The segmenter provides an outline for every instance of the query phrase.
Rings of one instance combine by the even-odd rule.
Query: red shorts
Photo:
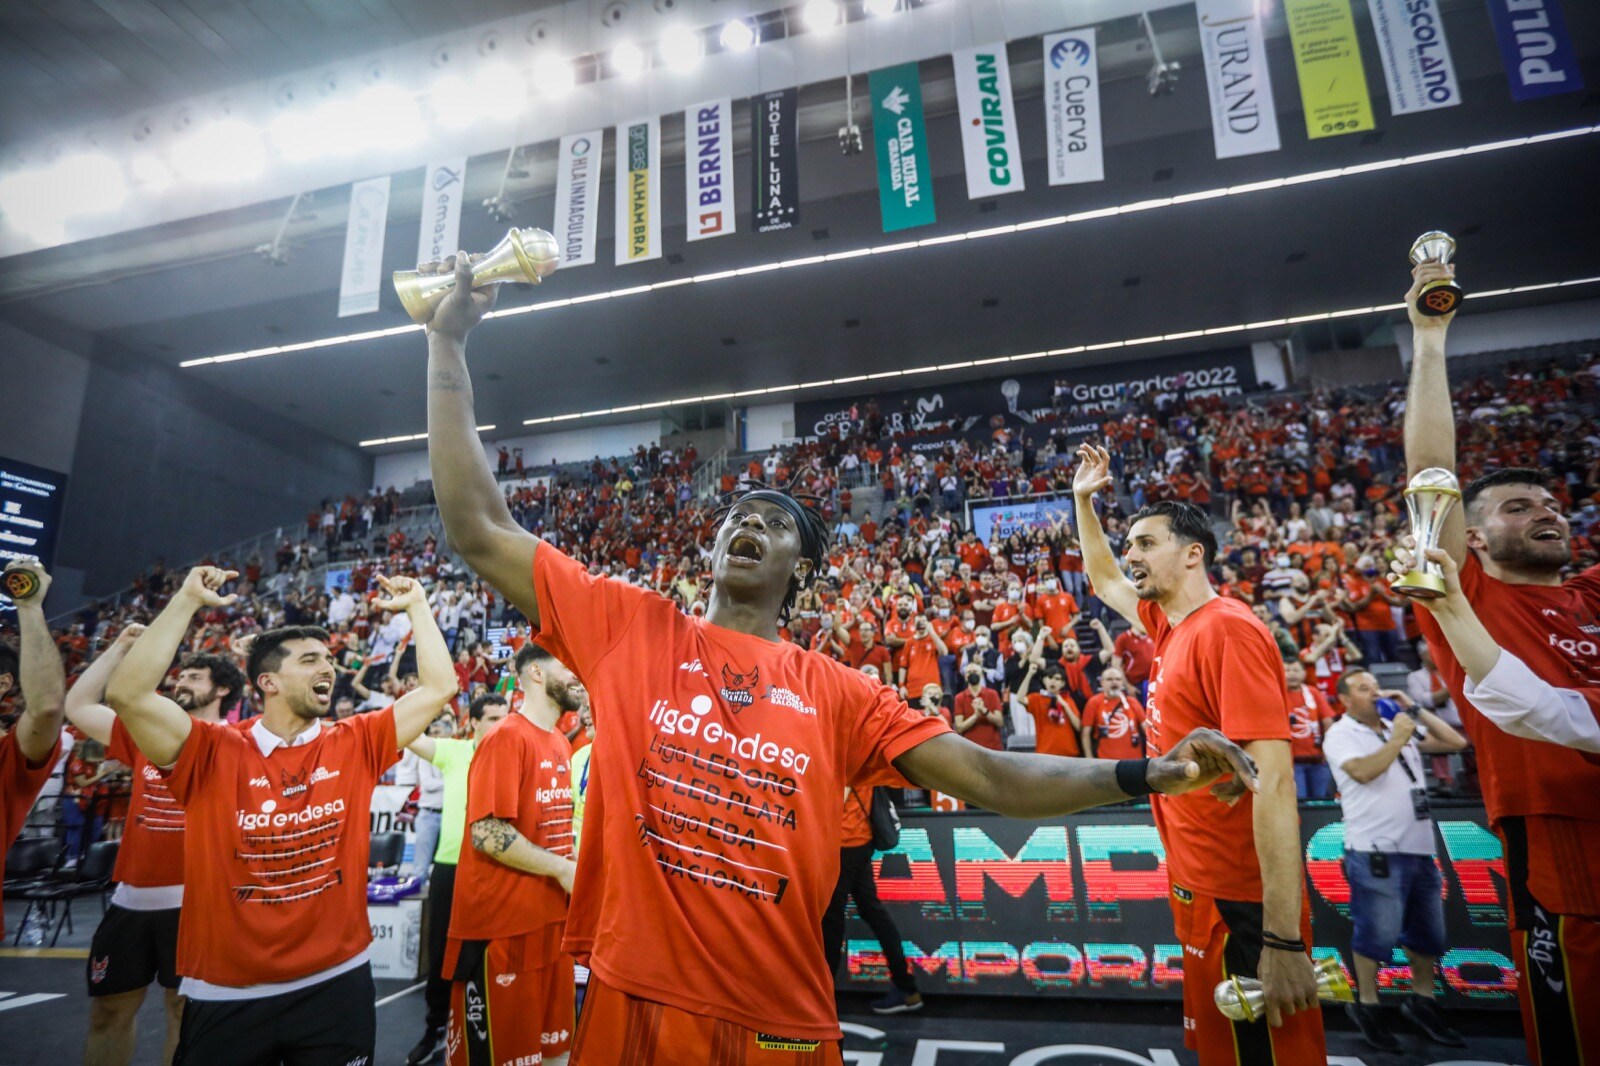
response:
[[[1213,996],[1216,985],[1232,976],[1256,976],[1261,951],[1262,903],[1218,900],[1174,885],[1169,899],[1177,938],[1183,950],[1184,1030],[1186,1048],[1198,1052],[1201,1066],[1273,1066],[1277,1064],[1325,1063],[1325,1042],[1320,1009],[1307,1010],[1285,1017],[1281,1028],[1273,1029],[1265,1022],[1232,1022],[1216,1008]],[[1311,939],[1309,900],[1302,898],[1301,936],[1308,944]]]
[[[596,974],[591,974],[569,1066],[842,1066],[841,1041],[795,1039],[776,1034],[762,1034],[728,1021],[691,1013],[662,1003],[640,999],[606,986]]]
[[[1600,918],[1593,913],[1596,886],[1593,869],[1595,841],[1583,839],[1600,828],[1573,820],[1531,817],[1501,819],[1498,828],[1505,850],[1513,960],[1519,974],[1518,995],[1530,1061],[1535,1066],[1565,1066],[1570,1063],[1600,1061]]]
[[[546,934],[538,933],[488,941],[449,940],[442,972],[453,976],[447,1039],[447,1066],[537,1066],[563,1060],[571,1046],[575,1009],[574,966],[572,957],[558,953],[551,959]]]

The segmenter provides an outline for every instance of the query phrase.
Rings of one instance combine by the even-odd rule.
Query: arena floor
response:
[[[846,1033],[846,1062],[862,1066],[1106,1066],[1193,1066],[1198,1059],[1183,1049],[1177,1006],[981,998],[931,998],[921,1014],[880,1017],[869,1012],[866,995],[842,994],[838,1002]],[[80,1059],[86,1011],[83,970],[86,946],[100,915],[94,901],[80,901],[75,913],[76,934],[62,936],[56,949],[0,949],[0,1066],[62,1066]],[[1466,1051],[1434,1048],[1412,1034],[1400,1032],[1405,1051],[1397,1055],[1368,1051],[1337,1011],[1329,1011],[1329,1066],[1518,1066],[1527,1062],[1516,1017],[1507,1013],[1452,1013],[1451,1020],[1470,1040]],[[379,980],[377,1066],[400,1066],[421,1031],[421,985]],[[158,1066],[163,1022],[159,997],[150,995],[140,1016],[136,1066]],[[22,906],[6,903],[6,928],[14,929]]]

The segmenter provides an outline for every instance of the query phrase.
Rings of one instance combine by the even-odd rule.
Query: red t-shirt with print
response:
[[[1083,723],[1091,732],[1095,745],[1095,757],[1110,759],[1140,758],[1144,756],[1144,748],[1139,726],[1144,720],[1144,708],[1135,695],[1126,692],[1114,698],[1098,692],[1090,698],[1083,712]]]
[[[29,763],[19,750],[13,733],[0,734],[0,882],[4,876],[5,854],[20,832],[34,803],[60,756],[59,738],[46,758],[35,764]],[[4,920],[0,916],[0,933],[4,933]]]
[[[137,887],[167,887],[183,883],[185,812],[173,795],[166,778],[135,745],[122,720],[118,718],[113,721],[107,756],[130,767],[133,779],[128,813],[113,876],[116,881]]]

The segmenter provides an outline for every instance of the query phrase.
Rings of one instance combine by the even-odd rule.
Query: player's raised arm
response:
[[[420,582],[408,576],[387,577],[379,575],[377,579],[386,594],[375,605],[385,611],[405,611],[411,623],[417,655],[418,687],[400,697],[394,704],[396,742],[403,747],[416,741],[459,690],[458,680],[445,639],[428,604]],[[395,663],[401,656],[395,652]]]
[[[116,713],[104,703],[107,684],[113,672],[122,661],[131,646],[146,629],[142,624],[131,624],[124,627],[113,642],[83,673],[65,696],[65,712],[67,720],[86,735],[102,744],[109,744]]]
[[[1432,467],[1456,471],[1455,419],[1446,366],[1445,337],[1454,313],[1435,317],[1421,315],[1414,303],[1426,283],[1455,275],[1454,265],[1426,262],[1413,267],[1413,283],[1404,300],[1413,330],[1413,351],[1404,423],[1404,445],[1408,476]],[[1467,551],[1463,508],[1455,507],[1447,516],[1439,543],[1458,563],[1464,560]]]
[[[178,652],[195,613],[205,607],[232,605],[237,595],[221,596],[218,590],[238,573],[208,566],[192,568],[178,592],[127,652],[108,680],[105,699],[122,720],[134,742],[157,767],[174,766],[192,729],[192,719],[178,704],[157,691]]]
[[[17,748],[28,762],[36,764],[51,754],[61,734],[65,683],[60,654],[50,633],[42,607],[52,579],[37,559],[16,559],[5,568],[6,575],[19,574],[14,581],[8,580],[7,585],[16,608],[20,637],[19,681],[25,702],[25,710],[14,729]]]
[[[1103,448],[1086,443],[1078,448],[1079,461],[1072,478],[1078,536],[1085,568],[1095,593],[1102,601],[1131,623],[1138,623],[1138,597],[1134,586],[1120,570],[1093,505],[1095,493],[1112,486],[1109,453]]]
[[[426,326],[429,349],[428,382],[429,457],[435,495],[450,543],[478,574],[494,586],[535,625],[540,624],[531,567],[538,539],[516,525],[496,483],[476,429],[473,393],[465,358],[466,336],[494,305],[497,286],[473,291],[469,260],[463,252],[442,264],[430,263],[418,268],[425,273],[455,272],[458,284],[441,302]]]

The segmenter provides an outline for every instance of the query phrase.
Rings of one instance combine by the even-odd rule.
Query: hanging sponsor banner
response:
[[[380,290],[383,280],[382,261],[390,193],[390,177],[385,176],[352,183],[339,296],[338,318],[378,311]]]
[[[1267,56],[1254,0],[1197,0],[1197,14],[1209,97],[1216,157],[1220,159],[1276,151],[1281,147]]]
[[[721,99],[700,104],[686,110],[684,115],[686,154],[685,176],[687,239],[691,241],[721,236],[735,232],[731,131],[731,99]]]
[[[1093,413],[1117,409],[1148,394],[1181,393],[1189,397],[1237,395],[1255,390],[1257,383],[1251,349],[1242,347],[1083,367],[1074,367],[992,379],[795,403],[795,435],[806,440],[858,432],[863,428],[849,413],[870,396],[883,414],[887,435],[934,439],[990,439],[996,431],[1035,427],[1035,432],[1063,428],[1069,433],[1099,432]]]
[[[1349,0],[1284,0],[1284,8],[1291,36],[1308,137],[1314,139],[1368,130],[1374,127],[1371,105]]]
[[[936,222],[932,177],[926,141],[918,63],[912,62],[872,72],[868,79],[873,111],[873,133],[878,167],[880,202],[883,228],[887,233]]]
[[[562,267],[594,264],[595,258],[599,190],[601,175],[604,131],[598,129],[562,137],[559,144],[557,182],[552,231],[560,247]],[[624,215],[619,206],[618,227],[620,249]],[[624,183],[619,179],[619,190]]]
[[[1173,932],[1166,853],[1147,806],[1086,812],[1042,821],[1026,821],[973,812],[945,814],[904,810],[898,845],[871,858],[878,895],[891,915],[922,994],[996,995],[1173,1000],[1182,998],[1183,952]],[[1443,904],[1447,950],[1440,959],[1440,1002],[1447,1008],[1515,1012],[1516,969],[1510,955],[1503,850],[1480,805],[1437,805],[1437,860],[1449,890]],[[1352,971],[1350,887],[1342,868],[1344,825],[1333,804],[1301,805],[1299,815],[1315,956],[1337,958],[1348,975]],[[858,917],[847,922],[844,985],[856,991],[889,987],[883,947]],[[1381,997],[1393,1005],[1410,993],[1409,967],[1399,958],[1383,962],[1378,982]],[[1093,1057],[1095,1061],[1149,1062],[1141,1055]],[[1012,1060],[1068,1063],[1073,1055]]]
[[[798,89],[790,88],[751,97],[753,182],[752,205],[755,231],[764,233],[790,229],[798,223],[797,108]]]
[[[965,169],[969,199],[976,199],[1024,190],[1024,181],[1005,41],[989,45],[957,50],[952,54],[965,161]]]
[[[1559,0],[1487,0],[1513,99],[1520,101],[1581,90],[1584,84]]]
[[[1436,0],[1366,0],[1378,44],[1392,114],[1399,115],[1455,106],[1461,102],[1452,59]]]
[[[1099,95],[1096,32],[1093,26],[1065,33],[1046,35],[1043,40],[1044,99],[1047,143],[1047,170],[1051,186],[1104,180],[1104,162]]]
[[[463,156],[429,164],[425,170],[417,258],[418,263],[440,261],[458,251],[459,223],[464,192],[467,157]]]
[[[661,256],[660,217],[659,116],[619,124],[617,128],[617,174],[615,195],[617,216],[616,264],[621,265],[655,259]]]

